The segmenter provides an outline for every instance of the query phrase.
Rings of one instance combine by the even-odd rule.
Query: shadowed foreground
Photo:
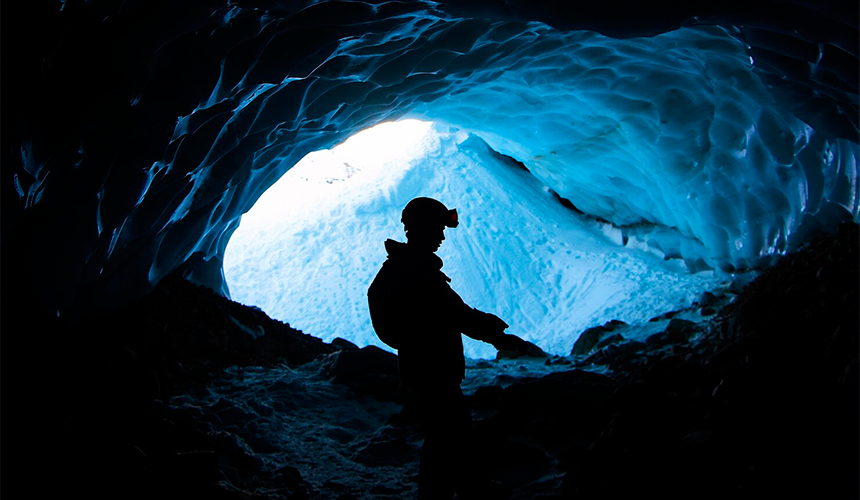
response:
[[[858,497],[858,421],[858,227],[850,224],[836,236],[817,240],[801,251],[782,259],[718,312],[699,322],[672,321],[664,331],[641,342],[627,340],[610,326],[578,344],[580,355],[523,361],[552,372],[544,377],[501,377],[470,395],[478,438],[497,478],[513,488],[513,498],[599,498],[660,495],[670,498],[754,498],[794,495],[824,498]],[[97,498],[203,497],[212,498],[402,498],[412,494],[420,440],[408,415],[399,415],[392,401],[397,384],[395,356],[373,347],[360,349],[343,340],[328,344],[183,280],[165,279],[150,295],[96,324],[86,325],[94,332],[91,344],[41,346],[35,371],[24,380],[27,420],[18,430],[24,439],[7,454],[6,482],[68,495],[79,492]],[[338,419],[337,408],[362,408],[369,416],[348,435],[331,437],[332,443],[342,440],[344,458],[359,463],[370,476],[318,484],[313,464],[324,460],[308,456],[289,464],[279,447],[262,439],[267,425],[301,406],[313,386],[328,399],[314,402]],[[250,380],[270,378],[281,369],[307,377],[267,401],[261,388],[253,411],[243,410],[224,395]],[[500,360],[471,365],[470,370],[499,370]],[[294,425],[296,433],[322,426],[322,421]],[[394,471],[403,480],[369,486],[374,480],[389,481]],[[610,376],[595,373],[607,368]]]

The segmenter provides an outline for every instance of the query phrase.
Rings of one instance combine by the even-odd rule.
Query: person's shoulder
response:
[[[384,246],[389,258],[404,256],[407,252],[407,244],[392,239],[388,239],[384,242]]]

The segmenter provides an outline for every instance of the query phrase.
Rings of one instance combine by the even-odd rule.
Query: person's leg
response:
[[[477,444],[472,431],[471,412],[465,397],[458,386],[434,387],[421,391],[421,411],[425,436],[419,475],[419,500],[451,499],[455,490],[458,500],[504,499],[510,497],[510,489],[489,479],[490,475],[481,450],[477,449]]]
[[[444,436],[431,432],[425,434],[425,440],[422,449],[418,485],[418,500],[451,500],[454,493],[453,479],[448,456],[445,450],[446,446]]]
[[[424,387],[421,392],[422,420],[425,438],[422,450],[419,478],[419,496],[420,500],[443,498],[448,500],[453,497],[455,483],[460,483],[464,468],[469,465],[464,455],[468,448],[466,444],[471,426],[471,415],[459,386],[432,387]]]

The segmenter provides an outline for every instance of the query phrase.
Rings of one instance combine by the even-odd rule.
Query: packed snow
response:
[[[690,272],[681,259],[671,259],[606,223],[584,217],[567,208],[529,172],[491,150],[479,137],[414,119],[384,124],[363,132],[332,149],[311,153],[264,194],[242,220],[227,246],[223,269],[233,300],[260,308],[272,317],[328,341],[341,336],[359,345],[385,346],[375,337],[367,309],[366,290],[385,258],[383,243],[387,238],[405,241],[399,212],[415,196],[431,196],[459,211],[461,226],[447,230],[439,253],[454,289],[473,307],[497,314],[510,324],[508,331],[533,342],[551,354],[568,355],[580,331],[616,319],[635,325],[660,314],[692,305],[702,293],[722,285],[731,277],[719,271]],[[492,346],[466,338],[466,355],[475,359],[495,356]]]

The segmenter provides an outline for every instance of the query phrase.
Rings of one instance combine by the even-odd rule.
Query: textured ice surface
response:
[[[722,28],[687,28],[645,39],[616,40],[590,32],[563,33],[537,23],[492,23],[480,20],[447,20],[402,16],[397,28],[342,39],[332,54],[308,73],[292,73],[282,81],[251,85],[253,69],[239,82],[227,84],[225,71],[207,102],[176,124],[175,141],[189,141],[207,127],[220,128],[208,154],[198,166],[188,165],[192,182],[170,219],[188,218],[205,202],[231,208],[214,214],[226,217],[240,205],[244,207],[308,152],[333,145],[363,127],[405,115],[439,121],[477,134],[494,148],[523,162],[538,179],[588,214],[608,220],[651,247],[688,260],[690,265],[729,269],[757,266],[760,257],[786,251],[805,217],[821,217],[823,225],[834,223],[828,204],[840,206],[849,217],[858,218],[856,143],[817,132],[789,113],[767,92],[741,42]],[[169,233],[182,229],[181,238],[202,237],[195,249],[214,259],[227,242],[216,217],[201,225],[177,224]],[[259,150],[237,171],[232,153],[252,142]],[[151,277],[156,277],[180,255],[158,253]],[[167,169],[177,169],[182,156],[165,161]],[[227,181],[228,191],[202,194]],[[245,175],[240,185],[224,176]],[[220,125],[211,122],[216,111]]]
[[[492,31],[475,42],[485,47],[513,46],[507,50],[495,49],[493,61],[470,74],[468,88],[419,106],[414,111],[435,120],[443,120],[477,133],[495,149],[523,161],[535,175],[583,211],[622,226],[636,226],[630,231],[657,247],[694,261],[703,257],[707,265],[729,269],[755,267],[761,256],[785,251],[805,214],[815,214],[828,202],[842,206],[857,218],[857,144],[821,136],[776,103],[756,74],[742,43],[720,29],[684,29],[645,39],[617,40],[586,32],[563,34],[537,26],[511,40]],[[819,170],[833,174],[831,182],[821,183]]]
[[[188,24],[178,21],[163,44],[135,43],[145,57],[134,61],[103,110],[117,119],[65,131],[46,118],[44,128],[59,128],[62,138],[24,140],[13,186],[34,225],[65,234],[57,251],[75,259],[54,259],[41,239],[20,251],[41,265],[53,288],[44,295],[59,308],[71,303],[78,290],[88,290],[82,302],[105,304],[139,293],[180,266],[187,277],[221,291],[221,264],[230,235],[259,196],[308,152],[328,148],[375,123],[417,116],[477,134],[494,149],[522,161],[541,182],[571,201],[580,210],[613,223],[630,240],[686,260],[689,268],[752,268],[806,240],[815,230],[844,218],[858,220],[857,73],[838,69],[856,63],[856,46],[839,48],[819,33],[820,44],[807,31],[788,34],[794,42],[772,46],[772,54],[794,58],[799,70],[792,74],[774,72],[773,57],[759,64],[743,40],[764,35],[762,27],[690,26],[647,38],[614,39],[589,31],[561,31],[541,23],[464,18],[445,11],[445,4],[410,2],[319,2],[301,11],[284,6],[278,11],[229,4]],[[122,32],[112,17],[101,16],[105,34]],[[74,39],[50,60],[74,52],[77,28],[67,30]],[[116,62],[86,59],[91,68],[107,67]],[[53,72],[45,82],[76,80]],[[48,69],[78,67],[73,58]]]
[[[358,141],[310,155],[261,197],[234,234],[227,249],[224,268],[233,300],[259,307],[273,317],[328,341],[340,336],[361,345],[373,344],[387,349],[374,335],[367,309],[366,290],[385,258],[384,239],[405,240],[399,213],[413,196],[432,196],[459,210],[461,225],[445,231],[447,237],[439,251],[454,289],[472,306],[501,316],[512,326],[508,331],[535,342],[548,352],[565,356],[582,330],[616,318],[631,323],[646,321],[661,313],[689,306],[703,291],[715,288],[726,277],[718,272],[688,273],[681,260],[666,260],[635,245],[632,239],[625,248],[619,231],[606,224],[591,221],[566,208],[531,174],[488,149],[485,143],[462,132],[439,131],[426,123],[412,121],[401,125],[412,132],[412,142],[383,135],[397,123],[383,125],[362,134],[379,137],[369,156],[356,151]],[[467,338],[466,353],[473,357],[493,357],[496,351],[490,346]]]

